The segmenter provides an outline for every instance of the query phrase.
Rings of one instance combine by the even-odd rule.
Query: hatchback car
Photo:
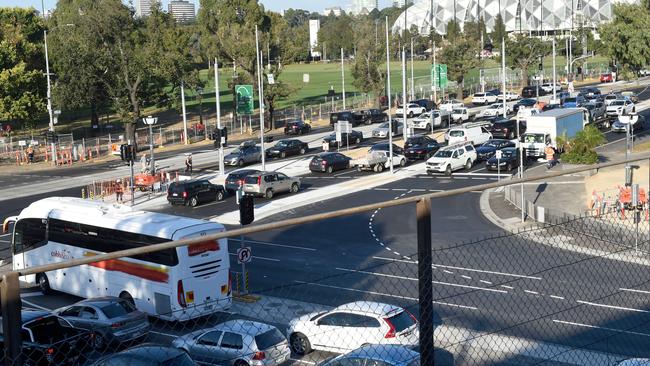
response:
[[[125,350],[118,353],[114,353],[104,357],[91,364],[91,366],[171,366],[196,366],[196,364],[186,352],[175,348],[162,346],[155,344],[143,344]]]
[[[260,147],[256,146],[254,142],[246,142],[248,143],[243,143],[237,148],[224,157],[224,162],[226,165],[237,166],[243,166],[244,164],[261,162],[262,156],[262,152]]]
[[[54,313],[65,319],[76,327],[93,331],[95,335],[93,341],[93,347],[101,349],[112,344],[118,344],[145,337],[148,333],[151,327],[146,314],[138,310],[127,300],[115,297],[99,297],[80,301],[72,305],[55,310]]]
[[[172,205],[180,204],[194,207],[201,203],[215,201],[221,201],[226,197],[226,192],[223,186],[210,183],[208,180],[202,179],[194,179],[196,180],[191,180],[172,182],[169,186],[167,193],[167,200]]]
[[[230,194],[234,193],[237,190],[244,185],[244,179],[247,175],[254,174],[260,172],[260,170],[254,169],[240,169],[233,171],[228,174],[225,180],[225,187],[226,191]]]
[[[276,145],[266,150],[266,155],[269,157],[276,157],[283,158],[290,155],[304,155],[308,150],[308,143],[295,139],[287,139],[285,140],[281,140],[276,143]]]
[[[288,360],[291,352],[285,336],[274,326],[249,320],[238,319],[224,322],[211,328],[197,330],[177,338],[172,343],[173,347],[184,350],[196,361],[202,364],[269,366],[279,365]]]
[[[625,133],[629,128],[632,133],[638,132],[636,131],[643,129],[645,122],[645,117],[641,115],[633,115],[631,116],[625,116],[619,117],[616,121],[612,123],[611,130],[612,132],[621,133]]]
[[[244,180],[244,185],[243,189],[244,193],[251,195],[260,196],[270,199],[276,194],[285,192],[296,193],[300,190],[300,179],[295,177],[289,177],[283,173],[275,172],[261,172],[247,176]]]
[[[381,345],[373,344],[369,344],[361,347],[350,352],[333,358],[320,365],[321,366],[348,366],[352,365],[395,366],[420,366],[420,354],[411,348],[400,345],[386,344]],[[438,365],[438,361],[433,363]]]
[[[302,121],[292,121],[294,122],[289,122],[285,125],[284,132],[285,135],[297,135],[308,134],[311,130],[311,125]]]
[[[440,144],[435,140],[425,135],[415,135],[410,137],[405,141],[404,146],[404,155],[409,159],[417,160],[418,159],[428,159],[440,148]]]
[[[335,152],[325,152],[314,156],[310,162],[309,167],[310,171],[315,172],[324,172],[331,173],[337,170],[341,170],[348,169],[350,165],[351,158],[345,155]]]
[[[398,306],[382,303],[366,301],[358,301],[339,306],[329,311],[308,314],[293,320],[289,323],[287,332],[292,350],[299,355],[303,355],[315,350],[342,352],[349,351],[357,348],[364,344],[397,344],[414,345],[418,343],[419,337],[418,323],[415,317],[405,309]]]

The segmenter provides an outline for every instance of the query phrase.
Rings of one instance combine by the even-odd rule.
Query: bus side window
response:
[[[46,224],[40,219],[33,219],[29,218],[20,220],[15,224],[15,232],[13,248],[14,253],[20,253],[26,250],[34,249],[45,244],[47,242],[46,233]]]

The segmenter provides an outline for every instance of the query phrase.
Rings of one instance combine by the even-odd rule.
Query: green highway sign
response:
[[[431,70],[431,74],[432,86],[440,88],[446,88],[448,84],[447,64],[436,64],[435,67],[432,64]]]
[[[254,104],[253,85],[236,85],[235,89],[236,97],[236,108],[237,114],[244,115],[249,115],[253,114]]]

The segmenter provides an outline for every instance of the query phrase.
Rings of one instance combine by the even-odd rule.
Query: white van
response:
[[[448,140],[449,145],[460,143],[469,142],[474,145],[478,145],[482,144],[492,138],[492,134],[485,128],[485,124],[475,124],[467,123],[460,127],[456,127],[452,128],[448,131],[446,136]]]

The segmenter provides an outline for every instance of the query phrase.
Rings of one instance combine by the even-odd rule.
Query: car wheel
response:
[[[223,191],[218,191],[216,195],[216,200],[218,201],[222,201],[224,199],[225,195]]]
[[[241,160],[238,160],[237,164],[240,168],[241,167],[245,164],[244,163],[243,159],[239,159]]]
[[[198,199],[196,197],[192,197],[190,200],[190,206],[192,207],[196,207],[198,204]]]
[[[331,165],[326,168],[326,172],[331,174],[333,171],[333,166]]]
[[[312,351],[311,345],[308,339],[304,334],[300,333],[293,333],[290,337],[290,347],[293,352],[299,355],[306,355]]]
[[[513,168],[511,163],[508,163],[506,166],[506,170],[509,171],[513,170],[511,169]]]
[[[299,185],[297,183],[293,183],[290,190],[291,193],[297,193],[299,190]]]
[[[451,165],[447,165],[446,169],[445,170],[445,175],[450,176],[452,173]]]
[[[472,165],[472,163],[470,159],[468,159],[465,165],[465,169],[467,170],[471,169]]]
[[[266,190],[265,194],[265,198],[268,199],[272,199],[274,194],[272,189],[270,188]]]
[[[414,115],[412,111],[408,113],[408,118],[413,118],[413,114]]]
[[[426,124],[425,129],[426,130],[431,130],[431,124]]]
[[[46,274],[42,273],[37,275],[37,281],[39,288],[44,295],[47,295],[52,293],[52,289],[51,289],[49,281]]]
[[[388,120],[388,116],[384,116],[386,117],[383,117],[383,122],[388,122],[389,118]]]
[[[400,162],[400,167],[405,167],[406,165],[406,159],[401,159]]]
[[[285,158],[286,157],[286,153],[285,152],[281,152],[280,156],[281,158]]]
[[[301,148],[299,152],[301,154],[299,155],[304,155],[306,151],[305,148]]]
[[[107,343],[105,337],[100,333],[94,333],[91,342],[91,347],[95,350],[103,350],[107,345]]]

